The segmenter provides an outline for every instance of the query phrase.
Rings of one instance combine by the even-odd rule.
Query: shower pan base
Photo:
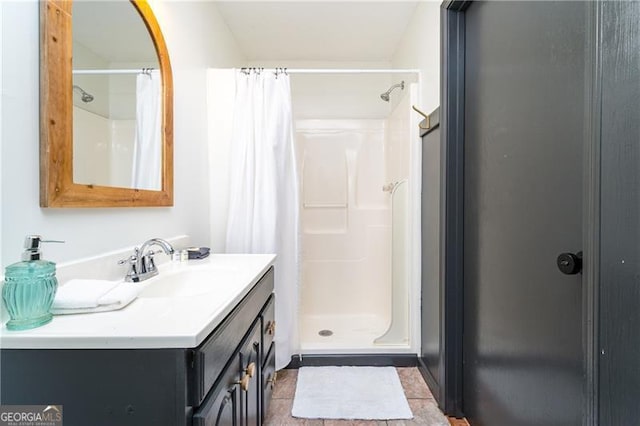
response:
[[[359,315],[301,315],[300,334],[300,350],[301,354],[307,354],[374,353],[409,353],[411,349],[409,344],[400,344],[386,345],[374,344],[374,340],[380,336],[387,330],[389,323],[389,318],[381,315],[372,315],[363,314]],[[331,331],[332,335],[327,335],[326,331]]]

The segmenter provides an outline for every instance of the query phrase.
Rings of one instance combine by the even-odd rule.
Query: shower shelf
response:
[[[347,203],[337,204],[318,204],[304,203],[303,206],[305,208],[348,208],[348,204]]]

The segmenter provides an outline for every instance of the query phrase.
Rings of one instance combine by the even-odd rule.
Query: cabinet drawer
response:
[[[274,310],[275,304],[275,295],[272,295],[262,312],[262,322],[263,326],[262,341],[262,345],[263,351],[261,355],[261,363],[264,363],[265,358],[270,347],[274,339],[276,323],[275,322],[275,314]]]
[[[261,417],[263,424],[266,418],[273,391],[276,381],[275,360],[275,345],[271,345],[266,355],[266,360],[262,368],[262,390],[261,413]]]
[[[207,393],[215,383],[228,361],[238,348],[247,331],[259,315],[263,306],[273,291],[274,285],[274,279],[273,268],[270,268],[249,293],[202,344],[192,352],[193,359],[189,368],[188,400],[191,406],[199,406]]]
[[[192,426],[236,426],[240,417],[241,403],[241,398],[239,382],[240,380],[240,371],[237,357],[234,357],[224,371],[218,384],[211,392],[198,410],[193,416]]]

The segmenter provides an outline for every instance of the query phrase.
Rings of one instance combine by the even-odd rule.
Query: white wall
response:
[[[3,56],[1,53],[3,49],[3,31],[0,30],[0,241],[3,241],[3,233],[1,223],[2,225],[3,212],[1,207],[4,203],[2,187],[2,169],[3,171],[2,162],[3,157],[2,152],[3,142],[2,113],[4,100],[3,71]],[[0,1],[0,24],[3,24],[3,2]],[[2,245],[0,242],[0,265],[2,265]],[[4,271],[0,272],[4,275]]]
[[[132,184],[133,150],[134,152],[136,123],[135,119],[131,120],[118,120],[107,118],[74,106],[73,111],[74,116],[73,125],[73,164],[73,181],[77,183],[129,188]]]
[[[294,74],[290,74],[292,100],[294,119],[298,120],[311,119],[382,119],[387,117],[395,104],[396,96],[392,96],[391,103],[382,101],[379,95],[387,90],[390,86],[403,80],[412,79],[417,82],[415,75],[411,76],[395,74]],[[283,59],[270,61],[252,61],[249,66],[272,68],[280,67],[310,69],[391,69],[391,62],[366,62],[304,61]]]
[[[109,175],[111,179],[111,186],[122,187],[130,187],[132,183],[133,155],[135,144],[136,120],[110,120],[110,147],[109,151],[110,159],[110,168]]]
[[[79,108],[73,105],[73,160],[74,164],[73,171],[73,181],[77,183],[109,186],[113,186],[110,179],[111,159],[110,153],[111,149],[111,120],[101,115]]]
[[[439,144],[435,143],[430,146],[425,146],[420,142],[417,123],[421,117],[416,113],[412,112],[414,118],[409,130],[411,139],[411,166],[413,179],[417,179],[414,183],[411,200],[411,210],[414,214],[411,225],[414,247],[421,247],[412,253],[412,268],[413,294],[419,294],[420,280],[439,280],[439,228],[440,194],[439,181],[440,169]],[[430,113],[440,105],[440,2],[430,0],[419,3],[392,59],[393,68],[416,68],[420,70],[420,91],[416,106],[426,113]],[[420,215],[421,207],[420,193],[429,205],[428,211],[422,213],[422,217],[426,218],[426,222],[422,223]],[[429,237],[424,244],[420,244],[420,228],[427,229]],[[421,188],[420,173],[429,177],[429,185],[425,188]],[[419,321],[413,324],[412,334],[417,337],[420,332]],[[422,150],[426,150],[427,162],[422,162]],[[414,303],[412,307],[413,312],[419,312],[419,305]],[[426,269],[426,277],[421,278],[421,271]],[[427,263],[421,266],[422,259],[427,259]],[[413,301],[419,300],[419,297],[412,297]],[[419,340],[413,343],[419,345]]]
[[[212,2],[167,2],[155,0],[151,2],[167,42],[174,76],[174,108],[175,206],[170,208],[57,209],[39,208],[39,15],[37,1],[2,2],[2,121],[1,172],[2,214],[0,230],[2,234],[2,266],[19,260],[24,234],[37,233],[53,238],[65,239],[67,244],[46,248],[45,257],[54,261],[66,261],[140,243],[153,236],[165,237],[182,234],[190,234],[195,244],[209,245],[209,214],[206,143],[206,68],[243,66],[246,60],[239,52],[234,40]]]
[[[393,66],[399,68],[419,68],[421,76],[421,87],[418,105],[425,113],[430,113],[439,106],[440,68],[440,2],[427,1],[419,4],[393,58]],[[413,280],[439,281],[440,268],[440,249],[439,245],[440,225],[440,141],[433,141],[429,144],[424,144],[413,138],[418,138],[417,124],[412,124],[410,129],[412,140],[412,168],[420,171],[426,178],[427,185],[418,191],[427,207],[420,218],[419,214],[414,217],[413,229],[423,229],[426,236],[420,248],[421,253],[413,253],[414,272],[418,271]],[[420,245],[420,232],[413,232],[414,245]],[[413,211],[421,211],[419,196],[412,207]],[[417,336],[420,332],[417,326],[413,332]],[[419,306],[413,305],[414,312],[418,310]],[[421,273],[425,275],[418,280]],[[419,119],[418,114],[413,115]],[[420,288],[420,282],[416,285]]]
[[[428,114],[439,106],[440,64],[440,1],[434,1],[430,0],[419,3],[403,37],[400,42],[392,60],[393,67],[403,69],[419,69],[421,73],[421,82],[420,107]]]
[[[105,117],[109,116],[109,75],[73,75],[73,84],[78,86],[88,93],[94,96],[93,101],[86,103],[81,100],[81,93],[78,91],[74,91],[73,96],[74,105],[82,109]],[[109,68],[109,62],[81,44],[73,42],[73,61],[72,66],[76,69],[90,69]]]
[[[410,127],[411,123],[410,114],[414,114],[411,108],[412,95],[409,92],[415,83],[405,85],[406,93],[395,93],[395,96],[399,99],[398,103],[386,120],[385,149],[385,183],[399,182],[410,178],[411,152],[411,136],[415,136],[416,129]]]
[[[208,95],[207,104],[208,114],[209,162],[210,202],[210,209],[211,249],[215,252],[226,252],[226,234],[228,219],[229,197],[229,158],[232,141],[233,125],[233,112],[235,105],[235,71],[231,69],[213,69],[208,71],[207,91]]]

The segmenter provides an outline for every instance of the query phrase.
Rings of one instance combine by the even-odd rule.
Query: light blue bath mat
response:
[[[403,391],[396,369],[392,367],[303,367],[299,369],[296,389],[292,412],[293,417],[317,419],[357,419],[368,420],[411,419],[413,416]]]

